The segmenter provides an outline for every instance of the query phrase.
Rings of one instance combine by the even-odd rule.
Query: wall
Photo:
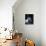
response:
[[[46,46],[46,0],[42,0],[41,3],[41,34],[42,42],[42,46]]]
[[[10,29],[12,29],[12,8],[13,4],[17,1],[15,0],[0,0],[0,27],[6,27]]]
[[[41,46],[41,12],[40,14],[41,10],[41,1],[39,0],[23,0],[23,2],[21,2],[21,3],[17,8],[15,7],[13,8],[14,14],[15,24],[15,28],[19,31],[17,32],[22,32],[23,33],[23,37],[29,39],[34,40],[36,45],[37,46]],[[34,16],[34,24],[32,25],[26,25],[25,22],[25,14],[32,14],[33,12]],[[15,4],[14,6],[16,6]]]

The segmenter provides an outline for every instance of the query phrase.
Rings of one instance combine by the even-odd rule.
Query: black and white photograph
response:
[[[25,14],[25,24],[33,24],[33,20],[34,22],[33,18],[34,18],[33,14]]]

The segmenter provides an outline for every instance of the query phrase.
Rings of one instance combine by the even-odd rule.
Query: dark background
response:
[[[33,17],[34,19],[33,14],[25,14],[25,22],[27,20],[29,21],[24,23],[27,24],[33,24],[34,20],[33,21]],[[27,19],[30,18],[30,20]]]

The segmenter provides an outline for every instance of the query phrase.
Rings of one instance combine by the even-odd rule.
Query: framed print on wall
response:
[[[33,24],[34,22],[34,14],[25,14],[25,24]]]

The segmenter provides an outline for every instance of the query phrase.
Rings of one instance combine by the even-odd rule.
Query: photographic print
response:
[[[33,24],[34,20],[33,22],[33,16],[35,15],[31,14],[25,14],[25,24]]]

